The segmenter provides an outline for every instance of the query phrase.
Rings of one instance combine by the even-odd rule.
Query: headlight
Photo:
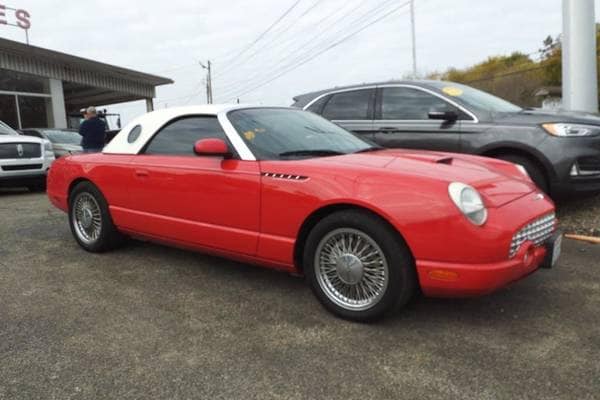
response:
[[[448,189],[450,197],[457,207],[465,216],[469,221],[478,226],[483,225],[487,220],[488,213],[480,195],[477,190],[470,186],[463,183],[455,182],[450,184]]]
[[[50,152],[54,151],[53,150],[53,147],[50,141],[44,141],[44,150]]]
[[[550,134],[554,136],[561,137],[574,137],[595,136],[600,134],[600,126],[592,125],[577,124],[563,123],[550,123],[548,124],[543,124],[542,127]]]

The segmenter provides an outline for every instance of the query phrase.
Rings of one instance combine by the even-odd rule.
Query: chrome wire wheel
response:
[[[94,196],[87,192],[83,192],[78,194],[73,203],[72,212],[72,218],[74,229],[79,239],[85,243],[88,244],[94,243],[100,237],[102,226],[102,219],[100,207]]]
[[[378,303],[386,292],[389,279],[389,272],[387,260],[381,247],[367,234],[359,230],[348,228],[340,228],[330,232],[322,238],[317,247],[314,262],[315,273],[318,283],[325,294],[333,303],[347,310],[358,311],[370,309]]]

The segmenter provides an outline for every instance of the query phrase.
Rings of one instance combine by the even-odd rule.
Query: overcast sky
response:
[[[88,1],[6,0],[1,4],[28,10],[31,16],[30,44],[171,78],[176,84],[157,88],[156,107],[205,103],[204,82],[205,72],[197,62],[212,59],[214,67],[214,94],[216,102],[225,102],[240,96],[243,103],[290,105],[294,95],[327,87],[404,77],[412,70],[409,8],[403,7],[360,33],[308,62],[309,58],[403,4],[406,0],[202,0]],[[555,36],[561,32],[561,0],[513,0],[493,1],[471,0],[416,0],[417,61],[419,73],[424,74],[453,67],[465,67],[493,55],[509,54],[515,50],[531,54],[539,49],[544,38],[550,34]],[[146,110],[142,102],[115,105],[111,109],[122,113],[124,122]],[[23,31],[0,25],[0,36],[23,41]],[[247,47],[288,10],[288,14],[253,46]],[[595,0],[596,10],[600,10],[600,0]],[[266,82],[281,73],[281,78]]]

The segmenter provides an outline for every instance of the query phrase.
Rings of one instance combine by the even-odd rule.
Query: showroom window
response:
[[[25,74],[0,69],[0,120],[6,123],[14,129],[35,128],[43,128],[51,126],[51,97],[49,87],[49,80]]]

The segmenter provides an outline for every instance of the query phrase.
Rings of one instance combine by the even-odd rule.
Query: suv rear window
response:
[[[333,94],[325,106],[322,115],[326,118],[332,120],[365,120],[370,119],[370,112],[375,90],[373,89],[361,89]]]

